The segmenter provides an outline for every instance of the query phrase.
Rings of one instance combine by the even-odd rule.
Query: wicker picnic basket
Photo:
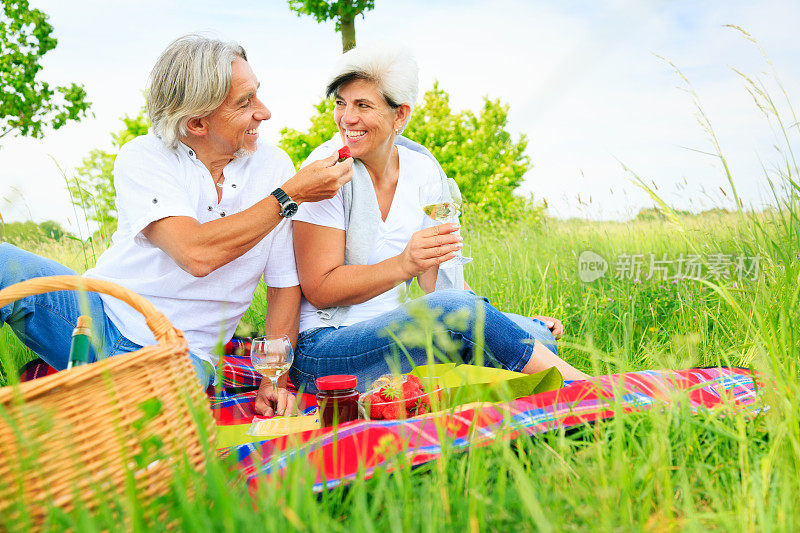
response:
[[[186,463],[198,470],[205,468],[203,436],[214,439],[214,423],[188,357],[188,345],[182,332],[172,326],[166,317],[144,298],[113,283],[76,276],[54,276],[31,279],[0,291],[0,307],[29,295],[72,289],[103,293],[121,299],[143,315],[158,344],[18,385],[0,388],[0,516],[26,515],[34,525],[42,525],[50,506],[69,511],[79,505],[92,511],[101,499],[124,495],[134,481],[135,501],[144,505],[171,490],[174,467]]]

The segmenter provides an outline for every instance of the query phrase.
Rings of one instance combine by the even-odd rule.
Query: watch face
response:
[[[290,201],[283,206],[283,215],[285,218],[289,218],[296,214],[298,210],[298,204],[292,201]]]

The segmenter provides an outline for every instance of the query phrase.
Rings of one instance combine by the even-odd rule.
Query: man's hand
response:
[[[461,236],[454,233],[459,229],[459,225],[452,223],[446,223],[418,231],[414,233],[399,257],[401,267],[408,279],[419,276],[430,269],[455,256],[457,251],[461,249],[463,240]]]
[[[280,187],[297,203],[319,201],[333,197],[342,185],[352,180],[353,159],[348,159],[338,164],[338,153],[334,153],[328,158],[316,161],[304,167]]]
[[[532,316],[532,318],[542,321],[551,332],[556,340],[560,339],[562,335],[564,330],[562,322],[559,320],[551,317],[541,316]]]
[[[277,390],[273,389],[271,382],[268,378],[263,378],[258,391],[254,407],[256,414],[269,417],[286,415],[290,416],[297,413],[295,396],[289,392],[285,387],[279,385]]]

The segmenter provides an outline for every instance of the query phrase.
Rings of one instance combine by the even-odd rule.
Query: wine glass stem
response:
[[[277,379],[279,378],[270,376],[269,378],[271,382],[273,391],[276,391],[277,393]]]

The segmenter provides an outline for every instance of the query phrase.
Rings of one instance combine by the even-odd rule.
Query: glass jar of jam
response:
[[[319,416],[321,427],[329,427],[358,419],[358,401],[359,395],[356,390],[357,382],[356,376],[350,375],[332,375],[318,378],[316,382],[318,392],[316,397],[319,408]]]

